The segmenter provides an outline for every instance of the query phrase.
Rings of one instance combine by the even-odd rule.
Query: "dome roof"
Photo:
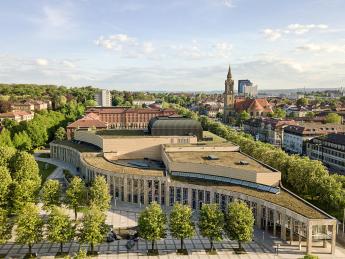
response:
[[[200,122],[192,119],[182,117],[172,116],[166,117],[155,117],[151,119],[148,125],[148,130],[151,135],[195,135],[199,137],[202,136],[202,132],[203,130]]]

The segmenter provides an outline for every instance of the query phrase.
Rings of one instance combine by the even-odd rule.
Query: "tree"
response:
[[[82,227],[80,232],[79,239],[81,242],[90,244],[91,246],[91,254],[94,254],[94,245],[96,245],[102,242],[107,231],[105,227],[105,215],[95,204],[91,204],[91,205],[85,213],[83,218],[82,221]]]
[[[326,116],[325,121],[327,123],[341,124],[342,121],[342,117],[339,115],[335,113],[330,113]]]
[[[78,251],[73,258],[76,259],[85,259],[89,258],[87,255],[87,251],[82,249]]]
[[[195,228],[194,224],[192,220],[192,212],[191,208],[187,205],[183,205],[179,203],[175,203],[171,212],[170,217],[170,229],[171,233],[174,238],[180,239],[181,243],[181,251],[183,250],[184,240],[186,238],[190,238],[194,236],[195,234]]]
[[[303,98],[298,99],[296,102],[297,105],[300,106],[304,106],[308,105],[308,99],[303,97]]]
[[[62,127],[60,127],[56,130],[55,135],[55,140],[60,141],[65,140],[66,138],[66,130]]]
[[[42,240],[43,234],[43,221],[40,216],[39,212],[39,208],[33,203],[27,203],[21,210],[17,217],[16,241],[23,244],[27,244],[29,247],[29,254],[32,254],[32,245]]]
[[[286,112],[282,109],[281,108],[277,108],[274,113],[274,117],[279,118],[285,118],[286,116]]]
[[[249,119],[250,119],[250,114],[248,112],[244,111],[243,111],[239,114],[238,118],[238,122],[237,122],[241,127],[243,123],[243,122]]]
[[[73,225],[72,226],[72,222],[67,214],[63,213],[62,209],[55,207],[54,206],[48,218],[47,233],[48,231],[48,240],[52,242],[60,243],[60,252],[62,255],[63,251],[63,244],[72,241],[75,233],[75,229]]]
[[[253,234],[254,217],[252,212],[250,208],[243,202],[232,202],[228,207],[225,219],[225,231],[230,238],[238,241],[239,250],[242,250],[242,242],[247,242],[252,240]]]
[[[11,193],[11,198],[10,200],[11,204],[10,204],[12,209],[13,208],[15,213],[19,213],[21,209],[26,203],[31,202],[35,202],[37,197],[38,190],[37,183],[32,180],[27,179],[19,182],[15,180],[12,182]]]
[[[111,197],[109,193],[109,189],[105,179],[103,176],[97,176],[94,180],[90,189],[90,199],[91,203],[93,203],[103,211],[109,210]]]
[[[5,100],[0,100],[0,113],[5,113],[11,111],[11,103],[9,101]]]
[[[86,100],[85,102],[85,106],[88,106],[86,107],[91,106],[97,106],[97,102],[95,100],[91,99],[90,100]]]
[[[0,166],[0,209],[1,207],[5,208],[8,204],[8,202],[10,191],[10,187],[12,183],[12,179],[9,171],[6,167],[2,166]]]
[[[159,239],[164,238],[166,233],[166,217],[161,208],[160,205],[155,202],[153,202],[140,213],[138,221],[138,232],[140,237],[144,239],[152,242],[152,252],[154,249],[155,241]]]
[[[12,158],[15,154],[16,153],[16,149],[12,147],[5,146],[1,146],[0,144],[0,166],[9,167],[10,163],[10,162]]]
[[[41,198],[43,203],[43,207],[46,209],[50,209],[54,206],[56,205],[60,205],[61,186],[58,180],[54,180],[50,179],[45,182],[41,191]]]
[[[32,146],[36,148],[36,147],[40,147],[45,145],[48,140],[48,136],[47,129],[44,124],[37,123],[34,119],[33,121],[30,121],[27,127],[27,132],[28,134],[31,138],[32,142]]]
[[[11,238],[11,234],[13,226],[13,225],[6,209],[0,208],[0,244],[4,244],[5,243]]]
[[[83,204],[84,204],[84,200],[86,191],[86,188],[84,183],[81,178],[77,177],[73,177],[73,178],[66,192],[66,201],[70,208],[74,209],[75,217],[75,221],[77,218],[77,211],[79,207]]]
[[[9,164],[11,172],[12,178],[17,181],[28,180],[32,180],[36,183],[38,188],[40,187],[41,183],[41,178],[39,172],[39,168],[37,163],[32,155],[26,152],[22,151],[20,151],[15,154],[11,159]]]
[[[315,115],[315,113],[311,111],[310,111],[306,113],[306,117],[311,118],[313,118]]]
[[[209,238],[211,247],[210,246],[210,251],[214,251],[214,246],[213,244],[214,240],[222,240],[222,234],[224,222],[224,216],[222,212],[219,208],[218,204],[204,204],[201,209],[200,211],[199,222],[199,228],[202,236]]]
[[[5,128],[2,128],[1,132],[0,130],[0,146],[5,146],[12,147],[13,145],[11,138],[11,134],[10,131]]]
[[[66,105],[67,101],[67,98],[64,96],[59,96],[57,101],[57,105],[58,107],[62,107]]]
[[[13,140],[13,145],[19,150],[24,151],[28,151],[32,149],[32,143],[31,139],[26,132],[27,131],[25,131],[21,132],[15,133]]]

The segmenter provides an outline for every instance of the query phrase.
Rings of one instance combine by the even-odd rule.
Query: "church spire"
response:
[[[227,78],[232,78],[231,68],[229,64],[228,75],[227,73]]]

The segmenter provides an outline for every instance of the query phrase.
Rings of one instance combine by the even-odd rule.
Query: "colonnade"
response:
[[[220,188],[216,186],[210,186],[200,185],[174,180],[166,176],[157,177],[142,175],[134,175],[107,171],[88,164],[81,158],[86,155],[96,155],[91,153],[87,154],[82,154],[70,147],[57,144],[51,143],[51,157],[70,163],[79,168],[82,176],[86,181],[92,181],[97,175],[101,175],[105,177],[107,181],[111,195],[116,199],[126,202],[142,205],[146,205],[154,201],[167,208],[172,206],[176,202],[190,205],[193,210],[199,210],[203,204],[214,203],[218,203],[221,209],[224,210],[230,202],[238,200],[245,202],[252,209],[255,220],[256,227],[279,237],[284,241],[289,240],[291,245],[293,241],[299,241],[299,244],[305,240],[307,254],[312,252],[313,241],[329,239],[331,242],[331,253],[335,252],[336,228],[336,220],[331,218],[319,219],[311,219],[291,210],[268,201],[249,195]]]

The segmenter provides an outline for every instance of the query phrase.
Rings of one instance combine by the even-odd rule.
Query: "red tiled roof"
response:
[[[269,112],[273,112],[273,111],[270,105],[266,99],[261,98],[257,98],[255,99],[235,99],[235,104],[234,104],[236,112],[240,112],[249,110],[252,111],[256,112],[257,111],[269,113]]]
[[[86,117],[80,119],[74,122],[67,126],[67,128],[89,128],[93,127],[100,128],[107,128],[107,124],[104,122],[97,119],[93,119],[86,116]]]
[[[94,113],[98,114],[109,113],[113,114],[128,113],[155,113],[166,112],[175,113],[175,110],[173,109],[160,109],[138,108],[117,107],[111,107],[113,108],[106,107],[108,108],[96,107],[92,107],[88,109],[87,109],[86,113]]]
[[[3,117],[8,117],[23,116],[30,115],[33,113],[25,111],[21,111],[17,110],[19,111],[13,111],[5,113],[1,113],[0,116]]]

